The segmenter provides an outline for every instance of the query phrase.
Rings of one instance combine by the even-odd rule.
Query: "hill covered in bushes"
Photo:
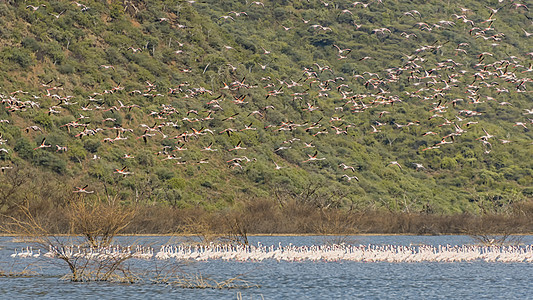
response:
[[[52,207],[74,197],[112,196],[125,203],[220,210],[253,199],[272,199],[282,205],[290,199],[321,208],[366,209],[429,213],[502,212],[532,198],[533,120],[531,14],[525,1],[372,1],[368,2],[332,1],[90,1],[8,1],[0,4],[0,106],[2,211],[6,211],[25,201],[50,201]]]

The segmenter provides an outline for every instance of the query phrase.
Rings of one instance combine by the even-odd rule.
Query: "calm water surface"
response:
[[[246,289],[186,289],[146,282],[131,284],[101,283],[74,283],[59,279],[68,271],[59,261],[45,258],[33,259],[10,258],[15,248],[19,249],[28,245],[16,242],[10,237],[1,237],[0,242],[0,271],[19,271],[28,266],[40,275],[27,278],[12,278],[0,277],[0,298],[27,299],[41,298],[56,299],[60,298],[91,299],[237,299],[239,295],[244,299],[401,299],[533,299],[533,264],[521,263],[492,263],[482,262],[456,263],[405,263],[317,262],[283,262],[271,261],[255,262],[215,261],[179,263],[180,270],[189,274],[198,274],[220,281],[242,274],[241,278],[260,286]],[[455,245],[470,244],[474,242],[469,236],[372,236],[341,238],[340,237],[250,237],[250,244],[260,242],[264,245],[314,245],[342,241],[358,244],[382,244],[405,245],[414,244],[443,245],[448,244]],[[121,237],[117,241],[123,244],[148,244],[158,249],[158,245],[170,243],[175,244],[180,240],[163,237]],[[140,269],[145,268],[165,267],[168,262],[140,262],[135,266]],[[533,244],[533,236],[524,236],[521,243]]]

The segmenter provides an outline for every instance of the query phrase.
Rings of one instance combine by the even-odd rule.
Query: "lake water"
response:
[[[238,299],[315,299],[398,299],[402,298],[423,299],[533,299],[533,286],[530,279],[533,274],[533,263],[472,262],[446,263],[389,263],[385,262],[369,263],[344,261],[332,262],[293,262],[266,260],[261,262],[213,261],[198,262],[140,261],[131,263],[136,270],[177,267],[184,274],[200,275],[220,281],[240,275],[243,280],[258,285],[258,287],[235,289],[186,289],[170,285],[154,284],[147,280],[132,284],[98,282],[76,283],[60,280],[61,276],[67,274],[68,270],[60,261],[43,257],[23,259],[10,257],[14,250],[24,248],[27,244],[17,243],[12,237],[1,237],[0,242],[0,271],[19,271],[28,266],[39,275],[28,277],[0,277],[0,298],[27,299],[41,298],[110,299]],[[429,245],[459,245],[475,243],[469,236],[356,236],[345,238],[311,236],[299,237],[249,237],[250,244],[277,245],[315,245],[333,242],[348,242],[356,244],[396,245],[422,244]],[[123,244],[139,244],[150,245],[157,249],[158,245],[179,242],[178,238],[156,237],[120,237],[117,242]],[[520,241],[525,244],[533,244],[533,236],[523,236]]]

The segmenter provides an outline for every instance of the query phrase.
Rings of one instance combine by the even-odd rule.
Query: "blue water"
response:
[[[97,299],[240,299],[325,299],[450,299],[533,299],[533,286],[531,282],[533,264],[521,263],[489,263],[485,262],[453,263],[401,263],[319,262],[283,262],[272,261],[254,262],[216,261],[200,262],[140,261],[133,263],[132,268],[139,272],[148,268],[177,268],[180,274],[198,274],[220,281],[240,275],[242,279],[260,286],[244,289],[185,289],[169,285],[155,284],[147,280],[132,284],[124,284],[100,282],[76,283],[59,279],[69,271],[60,261],[45,258],[33,259],[10,258],[14,250],[28,246],[27,244],[14,242],[13,238],[4,237],[0,239],[0,271],[19,271],[26,267],[35,271],[38,275],[25,278],[0,277],[0,298],[32,299],[36,298],[51,299]],[[250,237],[250,244],[260,242],[264,245],[293,244],[299,246],[342,241],[357,244],[383,244],[406,245],[412,244],[443,245],[448,244],[455,245],[470,244],[476,242],[467,236],[365,236],[344,238],[324,237]],[[119,243],[128,244],[135,243],[155,246],[170,243],[175,245],[180,239],[161,237],[124,237],[117,239]],[[533,244],[533,236],[524,236],[521,243]]]

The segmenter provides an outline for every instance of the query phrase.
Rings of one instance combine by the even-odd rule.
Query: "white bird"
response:
[[[85,193],[90,194],[95,192],[93,191],[88,191],[85,189],[89,186],[87,185],[85,185],[85,186],[81,188],[82,187],[76,187],[76,190],[72,192],[77,193]]]
[[[314,160],[323,160],[327,159],[325,157],[323,158],[317,158],[318,153],[316,150],[315,153],[312,155],[308,154],[308,159],[302,162],[316,161]]]
[[[426,169],[422,164],[418,163],[413,163],[414,167],[415,165],[416,170],[422,169]]]
[[[11,166],[2,166],[1,168],[0,166],[0,170],[3,174],[5,171],[5,170],[12,169],[14,168]]]
[[[349,166],[343,163],[342,163],[337,167],[342,168],[344,169],[342,170],[346,170],[349,169],[353,171],[351,172],[355,172],[355,168],[353,166]]]
[[[64,10],[58,14],[48,13],[53,16],[57,19],[60,19],[58,18],[62,16],[61,15],[67,10]]]
[[[263,47],[261,47],[264,52],[264,54],[269,54],[272,52],[267,50]]]
[[[401,170],[402,168],[402,167],[397,161],[393,161],[388,164],[389,165],[395,165],[399,167]]]
[[[42,4],[38,6],[29,5],[25,7],[28,8],[30,8],[34,11],[38,10],[40,7],[46,7],[46,5],[44,4]]]
[[[349,176],[345,174],[340,178],[345,178],[349,181],[352,181],[350,180],[355,179],[357,181],[359,181],[358,177],[354,176]]]

